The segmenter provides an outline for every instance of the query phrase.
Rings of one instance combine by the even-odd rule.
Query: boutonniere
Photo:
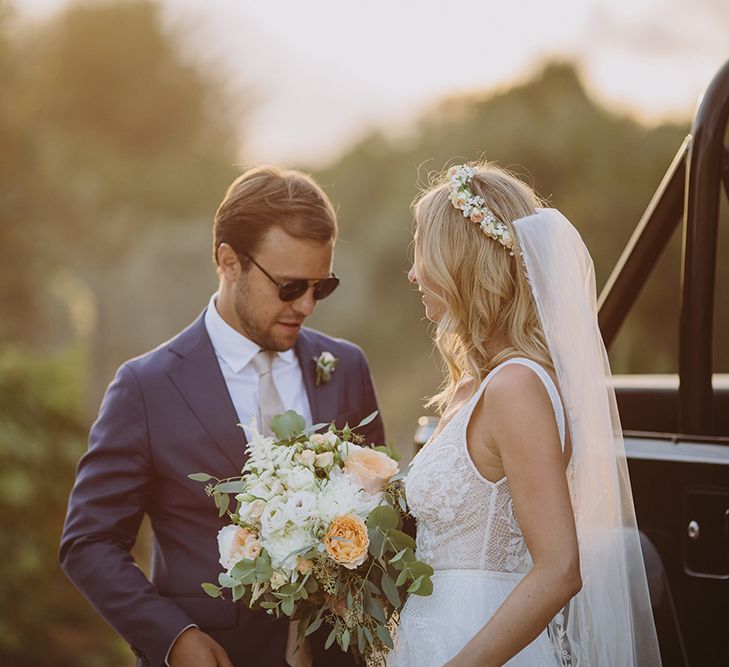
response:
[[[316,372],[316,387],[323,383],[328,383],[332,380],[332,375],[340,360],[330,353],[331,352],[323,351],[318,357],[314,357]]]

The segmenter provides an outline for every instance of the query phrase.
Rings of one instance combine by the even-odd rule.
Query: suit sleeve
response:
[[[378,445],[385,444],[385,438],[384,425],[378,403],[374,385],[369,367],[364,354],[360,352],[359,357],[363,396],[363,418],[375,411],[379,412],[375,419],[369,424],[362,428],[360,432],[365,438],[367,444],[373,444]]]
[[[155,667],[163,665],[169,649],[181,630],[194,623],[173,601],[160,596],[130,555],[149,499],[154,475],[150,454],[146,415],[143,396],[133,370],[126,365],[121,367],[104,398],[98,418],[91,429],[88,450],[80,462],[71,495],[60,547],[59,558],[64,572],[110,625],[129,642],[134,652],[144,662]]]

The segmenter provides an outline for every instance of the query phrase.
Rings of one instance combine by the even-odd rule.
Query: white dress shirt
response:
[[[258,388],[258,375],[250,362],[262,348],[228,325],[218,313],[215,303],[218,294],[213,294],[206,312],[204,322],[215,351],[227,387],[240,423],[248,426],[254,416],[258,420],[259,393]],[[294,349],[276,353],[273,363],[272,377],[285,408],[293,410],[304,417],[308,424],[312,423],[312,416],[303,380],[302,371]]]
[[[259,377],[250,361],[262,348],[244,336],[225,322],[218,312],[216,306],[217,292],[211,298],[203,320],[213,346],[229,393],[240,423],[249,426],[253,417],[259,419],[258,411],[259,395],[258,387]],[[299,360],[292,349],[277,354],[273,362],[272,377],[285,408],[294,410],[305,418],[308,424],[312,424],[312,417]],[[174,644],[184,631],[197,625],[192,624],[181,631],[172,643],[165,658],[165,664],[169,666],[169,655]]]

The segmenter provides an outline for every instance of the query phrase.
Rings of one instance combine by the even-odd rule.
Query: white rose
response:
[[[288,582],[288,578],[285,573],[281,570],[275,570],[272,575],[270,580],[271,588],[275,591]]]
[[[284,503],[280,499],[276,498],[267,503],[260,517],[263,534],[267,536],[277,531],[283,529],[288,519]]]
[[[288,520],[298,526],[303,526],[316,512],[316,496],[312,493],[308,491],[298,491],[291,494],[286,504],[286,509]]]
[[[316,478],[313,472],[308,467],[297,466],[288,472],[286,476],[286,483],[289,489],[293,491],[304,490],[313,486],[316,482]]]
[[[324,468],[332,465],[334,458],[333,452],[329,451],[315,455],[314,465],[320,468]]]
[[[265,541],[265,548],[271,559],[271,564],[274,569],[281,568],[291,571],[296,569],[298,555],[315,545],[318,541],[311,531],[300,528],[292,528],[281,534],[276,534]]]
[[[294,456],[294,460],[298,463],[308,466],[312,466],[316,457],[315,452],[309,449],[307,449],[299,453]]]
[[[338,442],[338,438],[334,432],[330,431],[323,435],[323,438],[325,447],[332,448],[336,446]]]
[[[321,447],[324,443],[324,435],[319,433],[315,433],[309,436],[309,442],[316,447]]]
[[[266,504],[264,500],[258,499],[253,500],[253,501],[242,503],[240,509],[239,514],[242,519],[248,523],[253,523],[260,519],[264,508]]]

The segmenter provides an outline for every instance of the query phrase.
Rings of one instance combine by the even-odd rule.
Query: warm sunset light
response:
[[[406,134],[415,118],[445,95],[471,93],[480,94],[502,89],[531,76],[546,60],[567,60],[577,65],[589,90],[612,108],[651,122],[690,117],[701,92],[726,56],[729,31],[729,10],[723,0],[565,0],[555,3],[530,0],[515,2],[468,0],[451,4],[438,0],[376,0],[364,3],[347,0],[270,1],[234,0],[164,0],[166,25],[183,32],[182,49],[196,64],[216,69],[235,89],[249,91],[254,99],[243,155],[248,159],[289,161],[322,164],[370,129],[379,128],[396,135]],[[19,5],[24,14],[37,17],[67,4],[62,0],[22,0]]]

